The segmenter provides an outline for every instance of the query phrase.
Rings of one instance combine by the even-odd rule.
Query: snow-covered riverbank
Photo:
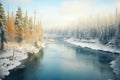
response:
[[[90,41],[86,40],[79,41],[72,38],[65,40],[67,42],[74,45],[84,47],[90,48],[96,50],[106,51],[116,53],[120,53],[120,49],[113,47],[105,45],[102,45],[99,41],[95,40],[88,40]]]
[[[90,48],[96,50],[106,51],[116,53],[120,54],[118,53],[120,53],[120,49],[106,45],[103,45],[98,42],[100,41],[94,40],[86,41],[88,40],[79,41],[72,38],[70,39],[64,40],[67,42],[74,45],[84,47]],[[113,71],[119,78],[120,74],[120,56],[116,57],[116,59],[110,62],[110,66],[113,70]]]
[[[115,74],[120,76],[120,56],[117,57],[117,58],[110,63],[111,64],[111,68],[113,68],[113,71]]]
[[[8,71],[14,69],[15,67],[16,69],[16,67],[21,65],[21,61],[27,59],[28,57],[28,53],[38,53],[41,47],[43,47],[43,44],[39,43],[35,44],[38,45],[42,45],[40,46],[36,46],[38,47],[28,44],[25,45],[24,43],[24,46],[18,46],[18,44],[8,43],[6,46],[6,50],[5,51],[1,51],[0,54],[0,80],[2,80],[5,76],[9,75],[10,72]]]

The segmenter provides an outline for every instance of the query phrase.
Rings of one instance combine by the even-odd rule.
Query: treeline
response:
[[[101,17],[101,15],[94,16],[90,16],[88,19],[87,17],[84,21],[83,19],[79,20],[77,24],[72,24],[69,26],[67,26],[63,29],[59,29],[59,27],[54,30],[50,30],[49,33],[57,33],[55,34],[60,35],[62,36],[71,38],[72,37],[78,39],[85,39],[89,40],[91,39],[95,39],[99,40],[102,44],[110,45],[118,47],[120,47],[120,10],[119,12],[116,8],[116,12],[113,14],[107,14],[105,17],[104,13]]]
[[[10,41],[12,42],[16,42],[20,43],[24,41],[24,42],[29,43],[33,43],[37,41],[40,41],[42,38],[43,33],[42,32],[42,27],[40,22],[39,21],[36,25],[33,21],[33,18],[28,16],[27,12],[24,13],[24,16],[22,10],[19,6],[17,11],[15,16],[13,12],[11,14],[8,10],[7,15],[5,15],[5,12],[3,7],[1,3],[0,4],[0,43],[1,45],[0,44],[1,51],[4,47],[4,42]]]

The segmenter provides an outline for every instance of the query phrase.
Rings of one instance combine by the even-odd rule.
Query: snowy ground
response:
[[[105,45],[102,45],[99,41],[95,40],[79,40],[79,41],[72,38],[65,40],[67,42],[71,44],[83,47],[92,48],[90,49],[99,50],[106,51],[116,53],[120,53],[120,49],[113,47]]]
[[[18,44],[14,43],[8,43],[6,46],[6,50],[5,51],[1,51],[0,54],[0,80],[2,80],[5,76],[9,75],[10,72],[8,71],[14,69],[15,68],[20,65],[21,65],[21,61],[26,59],[28,57],[27,53],[38,53],[40,49],[40,48],[44,45],[39,42],[35,44],[37,45],[35,46],[28,44],[25,45],[24,43],[24,46],[18,46]],[[42,46],[39,46],[40,45]]]
[[[84,47],[90,48],[96,50],[106,51],[116,53],[120,53],[120,49],[118,48],[112,47],[109,45],[105,45],[99,44],[101,43],[97,40],[88,40],[90,41],[86,40],[76,40],[72,38],[65,40],[67,42],[74,45]],[[111,62],[110,63],[111,68],[112,68],[114,73],[120,78],[120,56],[117,56],[119,57],[115,57],[117,58]]]
[[[120,56],[117,57],[117,58],[110,63],[111,64],[111,68],[113,68],[113,72],[118,76],[119,76],[120,79]]]
[[[18,66],[22,63],[19,61],[26,59],[27,58],[27,54],[24,54],[24,52],[18,49],[7,49],[6,51],[2,52],[0,52],[0,77],[1,79],[8,75],[9,75],[9,70],[10,70],[16,67],[17,66]]]

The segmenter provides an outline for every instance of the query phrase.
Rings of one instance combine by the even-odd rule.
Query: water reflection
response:
[[[91,77],[93,76],[97,76],[98,78],[98,80],[105,80],[110,79],[108,78],[113,79],[115,79],[115,75],[113,74],[112,70],[109,66],[109,62],[113,59],[112,58],[111,56],[113,55],[109,55],[112,53],[107,53],[99,51],[92,50],[87,48],[78,48],[77,46],[76,51],[76,58],[77,58],[79,62],[81,62],[85,65],[86,63],[86,66],[82,69],[85,69],[85,72],[87,69],[87,72],[88,70],[91,74],[90,73]],[[93,74],[96,73],[95,75],[91,75],[92,74]],[[90,69],[92,71],[89,71]],[[108,77],[109,75],[109,78]]]
[[[39,66],[40,64],[41,59],[43,58],[43,54],[44,54],[43,50],[44,49],[40,50],[40,52],[36,54],[30,54],[27,60],[26,59],[24,65],[27,67],[34,68],[35,66],[35,68]]]

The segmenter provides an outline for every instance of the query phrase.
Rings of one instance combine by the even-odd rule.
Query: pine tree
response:
[[[120,23],[119,23],[116,34],[116,40],[115,43],[116,41],[116,46],[119,47],[120,47]]]
[[[6,21],[5,13],[1,3],[0,4],[0,50],[3,50],[4,48],[4,42],[7,42],[6,35],[6,31],[5,27]]]
[[[16,34],[15,38],[18,43],[21,43],[23,39],[24,34],[23,31],[24,33],[23,28],[23,22],[22,11],[20,7],[18,7],[18,8],[15,20],[15,26]]]
[[[28,17],[27,10],[23,19],[23,25],[24,27],[28,27]]]
[[[117,26],[116,30],[116,34],[115,39],[116,37],[115,42],[116,46],[119,47],[120,47],[120,23],[119,16],[120,12],[118,12],[117,8],[116,11],[116,15],[115,13],[116,17],[115,16],[116,20],[116,24]]]
[[[32,18],[29,18],[28,24],[30,31],[31,35],[33,32],[33,22]]]
[[[5,12],[3,8],[1,2],[0,5],[0,19],[3,23],[5,26],[6,22],[6,19]]]

